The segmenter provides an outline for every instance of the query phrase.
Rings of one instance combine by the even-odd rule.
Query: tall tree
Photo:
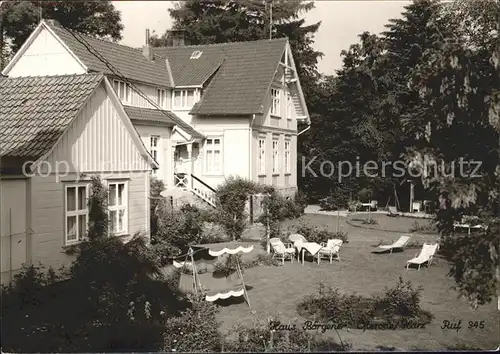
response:
[[[43,19],[53,19],[58,21],[61,25],[88,35],[115,40],[121,39],[121,32],[123,28],[120,12],[116,10],[111,1],[95,1],[91,2],[75,1],[26,1],[14,0],[16,1],[3,2],[0,8],[0,48],[2,53],[9,51],[16,52],[32,32],[39,22],[41,14]]]
[[[422,168],[438,161],[436,172],[422,174],[423,183],[441,195],[442,203],[438,217],[447,254],[452,264],[450,274],[454,277],[459,289],[474,305],[483,304],[500,295],[500,138],[500,2],[496,0],[457,0],[443,7],[432,19],[432,26],[439,29],[432,39],[439,45],[424,51],[422,63],[414,69],[410,81],[415,91],[419,92],[420,103],[407,112],[405,129],[409,134],[417,131],[419,126],[431,125],[431,133],[428,139],[422,139],[408,151],[407,158]],[[465,214],[479,216],[487,227],[477,235],[453,235],[453,221],[461,218]]]
[[[178,2],[173,9],[169,10],[174,22],[173,29],[186,31],[187,39],[190,44],[205,44],[255,40],[269,38],[270,34],[273,38],[282,37],[288,37],[304,90],[307,95],[309,91],[308,86],[313,85],[318,76],[317,61],[323,54],[312,47],[314,41],[313,37],[321,23],[305,25],[305,20],[299,17],[304,13],[314,8],[313,2],[301,0],[269,0],[265,1],[255,0],[221,0],[215,1],[193,0],[192,1]],[[156,46],[166,45],[166,34],[159,36],[152,36],[152,44]]]

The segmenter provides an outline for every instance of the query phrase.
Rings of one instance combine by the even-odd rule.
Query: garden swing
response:
[[[397,191],[394,184],[393,183],[393,187],[395,202],[395,210],[393,210],[394,208],[389,206],[390,202],[391,202],[392,196],[390,196],[386,204],[385,209],[387,211],[391,214],[388,215],[397,215],[397,213],[400,209],[401,211],[399,200],[397,193]]]
[[[208,266],[212,265],[226,255],[235,255],[241,253],[248,253],[253,250],[253,246],[238,242],[225,242],[220,243],[197,245],[190,246],[189,250],[182,262],[173,261],[174,267],[179,268],[190,269],[192,274],[192,279],[188,278],[185,273],[181,275],[180,289],[187,292],[200,293],[204,295],[206,301],[213,302],[219,300],[224,300],[233,297],[240,297],[242,295],[250,308],[250,303],[240,264],[238,258],[236,260],[236,277],[231,276],[219,278],[215,277],[213,272],[208,272]],[[204,264],[206,272],[200,273]]]

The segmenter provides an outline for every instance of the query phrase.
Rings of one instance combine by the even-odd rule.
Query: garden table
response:
[[[305,251],[307,251],[314,257],[323,247],[317,243],[313,242],[305,242],[297,241],[293,244],[297,249],[300,255],[301,252],[302,254],[302,265],[304,265],[304,257]]]

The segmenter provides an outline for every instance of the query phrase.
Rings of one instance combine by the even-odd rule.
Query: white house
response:
[[[141,140],[108,79],[101,73],[82,73],[52,76],[0,78],[0,196],[1,270],[2,282],[8,281],[23,263],[59,267],[70,262],[71,258],[64,253],[65,247],[79,242],[85,234],[88,221],[87,201],[91,176],[98,174],[109,189],[109,211],[111,232],[126,239],[137,232],[149,237],[149,190],[151,169],[158,167]]]
[[[184,187],[211,204],[211,191],[228,176],[240,176],[253,181],[273,185],[285,193],[293,193],[297,187],[297,121],[310,122],[288,39],[279,39],[197,46],[186,46],[155,48],[146,45],[140,50],[85,36],[52,23],[42,21],[1,74],[12,77],[80,74],[96,72],[104,74],[112,84],[135,128],[154,159],[158,162],[159,168],[151,172],[164,181],[167,187]],[[147,30],[146,43],[150,42]]]

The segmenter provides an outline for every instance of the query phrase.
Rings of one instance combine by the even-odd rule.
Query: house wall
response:
[[[28,222],[29,214],[29,203],[27,190],[30,186],[29,179],[20,177],[6,179],[3,175],[0,181],[0,258],[1,264],[0,279],[1,283],[6,283],[12,280],[13,276],[21,270],[22,264],[30,260],[28,251],[30,234],[29,230],[30,226]]]
[[[173,176],[174,172],[173,165],[173,150],[171,136],[172,128],[160,125],[152,125],[134,124],[135,127],[147,149],[150,150],[151,136],[159,136],[159,146],[157,147],[158,153],[158,159],[159,169],[154,172],[153,176],[163,181],[168,189],[173,187]]]
[[[34,76],[54,75],[83,74],[86,72],[84,68],[68,51],[60,41],[49,32],[46,28],[42,28],[40,32],[33,41],[26,51],[16,63],[8,74],[11,77]]]
[[[240,176],[247,179],[251,179],[250,170],[250,117],[212,117],[206,118],[194,117],[192,122],[195,129],[206,135],[208,138],[215,137],[213,138],[222,137],[222,158],[223,172],[219,175],[212,175],[206,172],[206,162],[204,158],[204,146],[200,149],[195,148],[193,152],[194,166],[194,174],[199,177],[205,182],[215,188],[229,176]]]
[[[100,86],[83,107],[78,116],[65,133],[45,160],[41,162],[32,174],[30,181],[31,211],[31,223],[33,231],[31,252],[35,263],[39,261],[46,266],[58,267],[69,264],[73,259],[64,253],[65,202],[64,189],[66,184],[77,182],[88,183],[91,175],[99,175],[105,182],[111,180],[126,181],[128,186],[128,234],[132,235],[136,232],[141,232],[149,237],[149,212],[150,166],[138,149],[111,99],[107,94],[104,86]]]
[[[42,166],[44,169],[51,168],[51,172],[82,172],[99,171],[108,172],[131,171],[149,171],[150,167],[134,143],[129,133],[118,114],[116,109],[108,96],[104,87],[100,86],[84,106],[79,115],[71,125],[54,148],[47,160],[48,165]]]
[[[136,82],[130,88],[130,95],[129,99],[125,99],[121,100],[122,104],[130,106],[146,108],[158,109],[159,103],[157,100],[157,90],[162,89],[166,91],[166,96],[165,103],[161,108],[166,110],[170,110],[171,104],[171,92],[168,88],[164,87],[160,87]],[[112,85],[114,80],[119,80],[110,76],[109,79]],[[152,101],[154,105],[151,103]]]
[[[32,242],[32,260],[34,264],[40,262],[46,267],[53,266],[56,270],[63,265],[68,266],[75,257],[65,254],[64,232],[65,224],[65,204],[64,188],[66,184],[73,183],[78,180],[83,183],[89,182],[89,179],[73,173],[64,177],[53,174],[46,176],[37,175],[31,178],[31,188],[30,192],[32,200],[31,221],[33,231]],[[128,181],[128,227],[129,235],[140,232],[149,237],[149,174],[144,172],[132,172],[125,174],[104,174],[90,172],[86,175],[98,175],[102,177],[104,182],[117,178]]]

